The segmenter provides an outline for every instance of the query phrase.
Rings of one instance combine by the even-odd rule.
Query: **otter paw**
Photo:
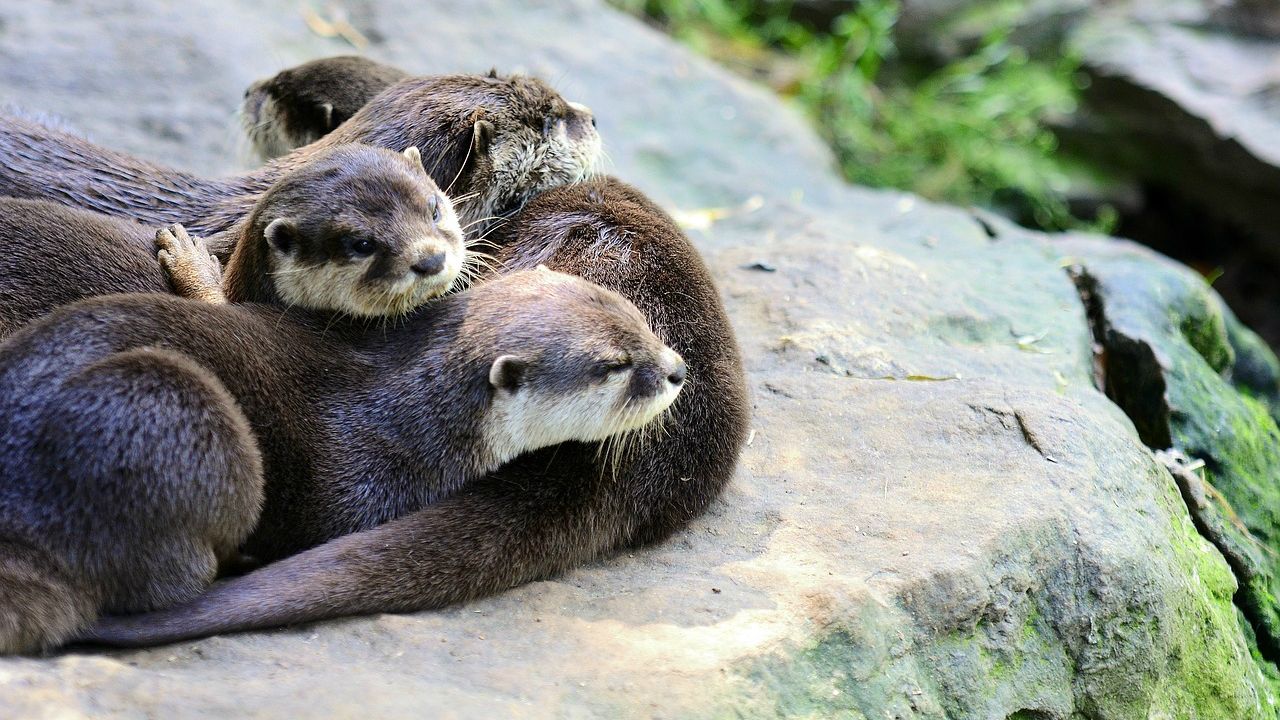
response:
[[[156,231],[157,257],[176,293],[186,298],[216,303],[226,302],[222,289],[222,270],[220,262],[209,251],[203,240],[188,234],[179,223]]]

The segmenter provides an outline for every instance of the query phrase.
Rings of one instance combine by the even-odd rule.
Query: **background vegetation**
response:
[[[935,200],[990,207],[1029,225],[1051,230],[1078,227],[1107,231],[1115,224],[1114,211],[1106,208],[1095,217],[1074,217],[1067,199],[1074,177],[1080,176],[1084,167],[1061,151],[1051,124],[1075,110],[1081,75],[1075,58],[1036,59],[1010,40],[1010,23],[998,12],[991,14],[988,32],[969,53],[942,65],[901,58],[894,35],[900,7],[897,0],[863,0],[828,22],[809,23],[796,19],[792,2],[780,0],[613,0],[615,5],[646,18],[699,51],[761,81],[799,104],[834,150],[846,178],[861,185],[906,189]]]

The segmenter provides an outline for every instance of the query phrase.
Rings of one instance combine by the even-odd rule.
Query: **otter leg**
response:
[[[222,269],[219,261],[200,238],[190,236],[182,225],[176,224],[158,230],[156,236],[157,256],[176,294],[185,298],[216,304],[223,304],[227,302],[222,286]]]
[[[63,644],[96,618],[100,599],[93,589],[83,586],[56,557],[28,543],[11,540],[0,540],[0,655],[38,652]]]
[[[192,598],[214,580],[219,558],[231,557],[256,524],[263,497],[262,460],[248,420],[220,381],[188,357],[168,350],[146,348],[113,354],[69,378],[46,414],[40,432],[37,474],[49,484],[43,498],[59,517],[57,523],[47,523],[40,539],[102,597],[101,608],[109,612],[127,612],[166,607]]]

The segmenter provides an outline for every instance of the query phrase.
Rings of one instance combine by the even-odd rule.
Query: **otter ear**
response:
[[[514,392],[523,381],[526,367],[526,363],[515,355],[502,355],[495,360],[490,369],[489,376],[490,383],[494,388]]]
[[[402,155],[417,166],[421,167],[425,170],[419,149],[415,146],[408,146],[402,153]]]
[[[277,218],[267,225],[264,231],[264,236],[270,245],[279,251],[287,254],[292,250],[296,243],[298,232],[296,225],[290,220],[285,218]]]
[[[321,106],[321,110],[323,117],[323,121],[324,127],[328,130],[335,129],[336,125],[333,120],[333,112],[334,108],[331,103],[323,103]]]
[[[493,124],[485,120],[477,120],[473,126],[473,152],[478,155],[487,154],[495,132]]]
[[[495,67],[491,67],[491,68],[487,75],[488,78],[494,78],[494,79],[498,78],[498,74]]]

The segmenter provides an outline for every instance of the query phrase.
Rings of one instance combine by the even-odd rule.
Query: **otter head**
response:
[[[418,150],[411,147],[401,153],[350,144],[316,153],[308,163],[284,175],[261,198],[249,220],[247,243],[256,243],[260,274],[284,304],[369,317],[400,315],[451,289],[468,257],[459,223],[450,201],[424,171]]]
[[[492,71],[488,76],[464,75],[412,77],[391,85],[326,137],[323,144],[357,143],[397,149],[411,144],[420,148],[428,171],[455,201],[464,226],[473,234],[482,234],[496,217],[516,209],[538,192],[585,178],[593,174],[602,144],[590,109],[567,101],[540,80],[523,76],[500,77]]]
[[[402,70],[358,56],[337,56],[308,62],[255,82],[245,91],[239,114],[243,129],[255,152],[261,159],[268,160],[318,140],[347,120],[378,93],[407,76]]]
[[[488,384],[492,394],[484,432],[485,443],[500,461],[527,451],[567,441],[598,441],[640,429],[661,415],[675,400],[687,379],[684,360],[656,336],[639,310],[622,296],[579,278],[542,269],[507,274],[485,285],[500,290],[484,301],[508,310],[502,313],[482,313],[484,322],[492,324],[495,316],[501,319],[489,332],[493,334],[492,358],[488,363]]]
[[[602,145],[593,113],[587,106],[566,100],[538,78],[518,76],[502,78],[492,71],[484,80],[494,88],[493,100],[481,107],[476,116],[476,135],[489,135],[487,142],[475,142],[475,147],[484,149],[491,167],[490,196],[485,204],[499,212],[514,211],[535,194],[551,188],[580,181],[593,175]]]

